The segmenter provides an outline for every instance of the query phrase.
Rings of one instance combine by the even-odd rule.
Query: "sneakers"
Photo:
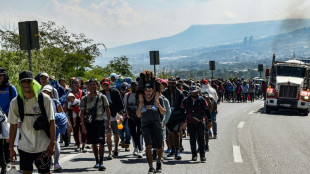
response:
[[[125,151],[128,152],[130,151],[130,146],[131,145],[127,144],[125,146]]]
[[[81,150],[84,154],[85,153],[87,152],[87,149],[83,147]]]
[[[165,153],[169,153],[167,154],[171,153],[172,149],[170,148],[168,148],[165,152]]]
[[[192,161],[197,161],[197,155],[193,155],[192,157]]]
[[[99,163],[98,163],[92,168],[99,168]]]
[[[143,152],[139,150],[138,154],[138,158],[142,158],[143,156]]]
[[[99,171],[105,171],[107,169],[102,165],[104,164],[100,164],[99,167]]]
[[[175,149],[170,150],[172,151],[166,156],[169,157],[173,157],[171,156],[175,155]]]
[[[155,173],[155,169],[152,167],[150,167],[148,173],[149,174],[154,174]]]
[[[218,138],[216,134],[215,136],[214,134],[213,139],[217,139]]]
[[[205,163],[206,161],[206,157],[204,156],[200,156],[201,163]]]
[[[81,148],[77,148],[73,151],[77,152],[81,152]]]
[[[177,160],[181,160],[182,158],[180,154],[180,151],[176,151],[175,156],[176,161]]]
[[[156,162],[156,173],[161,173],[162,171],[161,162]]]
[[[133,154],[135,156],[139,155],[138,154],[138,148],[135,148]]]
[[[113,158],[112,154],[109,154],[107,158],[107,160],[112,160]]]
[[[62,168],[59,164],[55,164],[54,166],[54,170],[61,170]]]

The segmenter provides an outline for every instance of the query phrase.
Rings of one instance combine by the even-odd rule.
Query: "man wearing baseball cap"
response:
[[[154,173],[155,171],[153,164],[153,158],[151,149],[154,148],[157,152],[158,156],[156,166],[156,173],[160,173],[162,170],[161,164],[161,160],[163,152],[163,144],[162,119],[166,113],[166,109],[164,107],[163,99],[159,96],[159,100],[155,100],[155,84],[151,82],[152,83],[146,83],[144,87],[143,98],[144,103],[144,107],[146,107],[146,111],[142,113],[142,105],[138,104],[137,112],[137,116],[141,119],[141,124],[142,134],[144,138],[145,142],[146,150],[146,155],[149,166],[149,173]],[[156,110],[154,109],[153,105],[156,105]]]
[[[211,126],[211,117],[207,102],[205,100],[203,97],[199,96],[200,88],[195,86],[191,86],[189,91],[189,95],[182,101],[182,105],[181,105],[186,111],[186,124],[183,125],[185,126],[187,125],[188,132],[190,135],[190,143],[192,155],[192,160],[197,162],[197,158],[196,143],[198,140],[198,145],[200,156],[201,163],[202,162],[206,162],[205,151],[204,136],[205,124],[207,121],[208,125],[208,130]]]
[[[17,92],[15,87],[9,83],[9,77],[5,68],[0,67],[0,99],[1,97],[0,104],[0,108],[4,113],[6,115],[3,115],[7,118],[9,110],[10,103],[12,99],[16,97],[17,93]],[[6,142],[6,139],[8,139],[8,137],[3,137],[1,133],[0,138],[0,167],[2,168],[1,173],[5,173],[6,171],[6,167],[7,165],[10,161],[9,147],[9,143]]]
[[[111,114],[110,129],[106,130],[107,139],[107,143],[109,151],[109,154],[107,158],[108,160],[112,160],[113,158],[118,156],[119,133],[119,131],[117,125],[116,115],[124,109],[123,102],[120,91],[114,88],[111,88],[110,84],[111,84],[109,79],[107,78],[103,78],[105,79],[102,79],[101,83],[103,90],[100,92],[103,94],[107,97],[109,104],[109,108],[111,112]],[[113,131],[114,139],[114,145],[115,147],[113,155],[112,153],[112,141],[111,137]],[[105,116],[105,120],[108,120],[107,116]],[[109,127],[107,124],[105,128]]]
[[[45,72],[44,72],[40,74],[40,78],[39,78],[40,80],[40,84],[42,85],[42,89],[45,85],[49,85],[49,80],[50,76]],[[57,89],[56,90],[53,86],[53,92],[52,92],[55,99],[59,100],[59,97]]]
[[[16,153],[14,149],[14,143],[16,136],[17,126],[18,120],[22,120],[20,129],[21,137],[18,141],[18,150],[20,158],[20,169],[25,173],[32,173],[33,169],[33,162],[37,168],[39,173],[50,173],[50,157],[54,154],[55,150],[55,141],[56,129],[54,117],[54,113],[52,105],[52,101],[50,97],[46,94],[40,93],[41,89],[41,85],[36,82],[33,78],[32,72],[28,71],[24,71],[19,74],[19,85],[17,89],[18,96],[14,98],[10,104],[10,108],[9,112],[8,121],[11,124],[10,129],[10,159],[12,163],[16,157]],[[49,125],[49,138],[45,131],[35,129],[34,124],[39,117],[46,117]],[[43,106],[44,110],[40,110]],[[45,115],[43,114],[45,109]]]

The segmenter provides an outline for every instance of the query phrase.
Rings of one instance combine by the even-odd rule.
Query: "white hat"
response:
[[[67,97],[67,98],[71,97],[75,97],[74,94],[70,93],[69,93]]]
[[[52,86],[48,85],[45,85],[42,90],[43,91],[53,92],[51,91],[53,90]]]
[[[44,72],[40,74],[40,78],[42,76],[48,77],[49,79],[49,75],[45,72]]]

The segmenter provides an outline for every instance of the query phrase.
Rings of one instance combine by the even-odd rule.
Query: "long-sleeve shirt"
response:
[[[163,97],[164,101],[164,106],[166,110],[166,113],[163,120],[164,123],[167,124],[170,118],[171,114],[171,108],[169,102],[167,98]]]

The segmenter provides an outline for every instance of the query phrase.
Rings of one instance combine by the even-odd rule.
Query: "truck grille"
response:
[[[279,97],[282,98],[297,98],[297,86],[281,85],[280,84]]]

